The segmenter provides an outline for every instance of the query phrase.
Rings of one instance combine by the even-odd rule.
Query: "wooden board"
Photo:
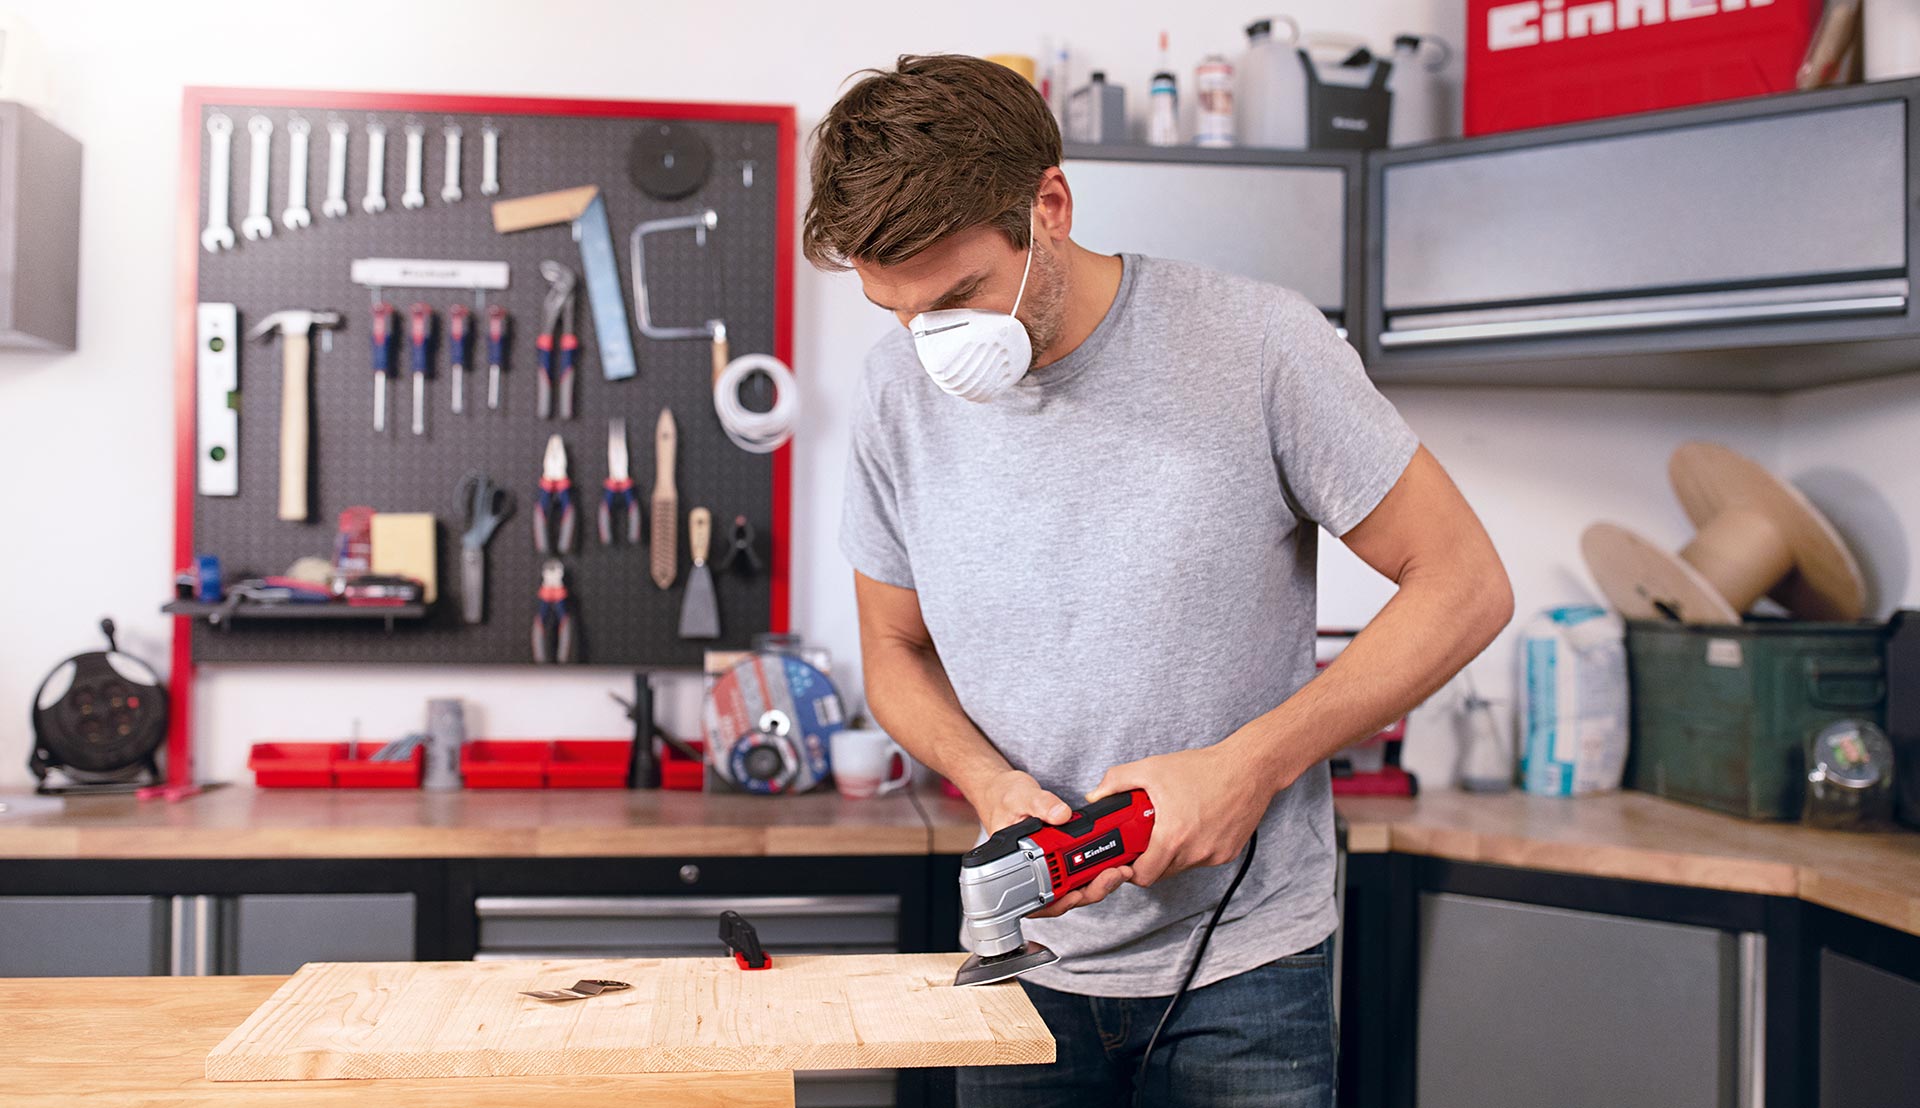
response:
[[[9,1108],[70,1108],[74,1105],[108,1105],[119,1108],[520,1108],[579,1098],[599,1108],[793,1108],[794,1080],[788,1072],[350,1081],[210,1083],[204,1075],[206,1051],[286,980],[281,977],[242,977],[38,979],[0,980],[0,1011],[6,1014],[0,1041],[1,1102]]]
[[[776,957],[772,969],[749,972],[722,958],[582,960],[473,963],[315,963],[305,966],[207,1056],[206,1075],[214,1081],[442,1077],[875,1068],[1038,1063],[1054,1060],[1054,1042],[1026,995],[1015,985],[956,989],[952,984],[962,954]],[[520,996],[520,990],[563,987],[584,978],[625,980],[632,990],[554,1004]]]

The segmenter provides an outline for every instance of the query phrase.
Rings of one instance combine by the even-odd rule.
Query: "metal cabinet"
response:
[[[1074,240],[1100,253],[1132,252],[1187,261],[1288,287],[1308,298],[1338,326],[1345,327],[1359,293],[1362,160],[1357,152],[1329,151],[1301,152],[1183,148],[1069,146],[1063,167],[1074,196]]]
[[[166,898],[144,896],[0,896],[0,977],[83,976],[142,976],[169,973],[170,903]]]
[[[1920,80],[1750,100],[1378,153],[1370,157],[1367,361],[1377,378],[1388,381],[1671,387],[1772,391],[1909,369],[1920,360],[1920,324],[1910,286]]]
[[[290,974],[309,961],[406,961],[415,958],[416,897],[405,893],[377,894],[254,894],[224,899],[219,916],[219,938],[223,971],[241,974]]]
[[[71,350],[76,346],[80,202],[82,153],[80,143],[20,103],[0,101],[0,348]]]
[[[1759,938],[1713,929],[1446,893],[1426,893],[1419,898],[1417,1103],[1423,1108],[1471,1108],[1491,1104],[1552,1104],[1562,1108],[1664,1108],[1682,1103],[1707,1108],[1748,1103],[1758,1033],[1755,982]]]
[[[1821,953],[1819,975],[1819,1103],[1822,1108],[1891,1108],[1911,1104],[1920,1083],[1920,1054],[1913,1049],[1916,1029],[1920,1027],[1920,982],[1827,950]]]

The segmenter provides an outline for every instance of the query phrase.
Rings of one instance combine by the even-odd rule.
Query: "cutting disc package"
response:
[[[845,726],[845,716],[837,689],[823,671],[796,656],[783,653],[753,653],[718,676],[709,689],[702,709],[710,787],[766,794],[802,792],[820,785],[830,779],[830,737]]]

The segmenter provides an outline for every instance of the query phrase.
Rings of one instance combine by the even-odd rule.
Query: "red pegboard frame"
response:
[[[794,107],[781,105],[612,100],[191,86],[183,89],[181,123],[181,174],[176,206],[175,471],[175,551],[165,579],[193,561],[196,445],[196,308],[200,256],[201,114],[210,103],[243,103],[265,107],[324,107],[337,110],[565,116],[588,118],[667,118],[776,125],[779,132],[776,197],[774,356],[792,365],[795,216],[796,113]],[[169,682],[171,706],[167,744],[167,785],[177,791],[193,787],[192,720],[195,675],[190,617],[175,616]],[[773,452],[769,630],[778,633],[788,631],[790,607],[791,445]]]

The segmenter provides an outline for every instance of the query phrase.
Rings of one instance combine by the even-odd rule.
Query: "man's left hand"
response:
[[[1237,857],[1258,825],[1274,795],[1272,779],[1221,743],[1207,747],[1155,756],[1112,767],[1086,798],[1089,802],[1133,788],[1145,789],[1154,804],[1154,827],[1148,848],[1133,864],[1133,883],[1144,887],[1193,867],[1222,865]]]

